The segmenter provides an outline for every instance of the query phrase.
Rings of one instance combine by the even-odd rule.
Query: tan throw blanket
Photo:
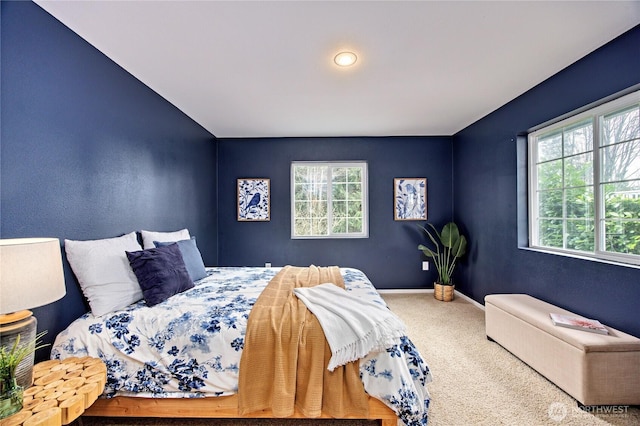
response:
[[[324,413],[333,417],[357,416],[364,418],[368,415],[368,403],[362,382],[359,377],[359,362],[355,361],[331,371],[326,369],[332,354],[318,320],[293,293],[293,288],[308,287],[330,282],[344,288],[344,282],[338,267],[299,267],[285,266],[271,281],[259,297],[249,316],[243,351],[240,364],[238,391],[239,414],[243,415],[270,408],[274,417],[288,417],[294,414],[295,406],[308,418],[317,417]]]

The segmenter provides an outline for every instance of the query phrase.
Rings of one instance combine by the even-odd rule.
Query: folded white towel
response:
[[[372,352],[380,352],[398,343],[399,338],[406,335],[406,329],[401,320],[386,307],[352,296],[345,290],[331,283],[325,283],[313,287],[297,288],[293,290],[295,294],[318,319],[332,352],[332,356],[328,365],[328,370],[332,371],[337,367],[361,358]]]

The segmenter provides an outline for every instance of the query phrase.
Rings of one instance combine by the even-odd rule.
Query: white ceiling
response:
[[[39,1],[35,2],[217,137],[239,137],[447,135],[454,134],[629,29],[640,23],[640,1],[177,1]],[[338,69],[331,60],[340,49],[355,50],[360,60],[350,69]]]

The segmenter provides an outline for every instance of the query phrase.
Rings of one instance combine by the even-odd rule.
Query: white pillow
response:
[[[82,241],[69,240],[65,239],[65,250],[68,260],[94,315],[99,316],[123,308],[142,299],[143,295],[136,277],[130,265],[125,252],[141,250],[136,233],[133,232],[120,237],[106,239]]]
[[[155,232],[143,230],[140,231],[142,237],[143,247],[145,249],[156,248],[154,241],[163,242],[176,242],[182,240],[187,240],[191,238],[187,228],[181,230],[172,232]]]

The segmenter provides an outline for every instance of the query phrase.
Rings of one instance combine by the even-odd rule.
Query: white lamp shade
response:
[[[17,239],[0,239],[0,314],[6,314],[42,306],[53,302],[63,297],[66,292],[59,239],[54,238],[21,238]]]

